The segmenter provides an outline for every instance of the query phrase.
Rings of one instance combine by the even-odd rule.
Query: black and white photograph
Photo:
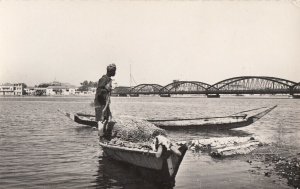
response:
[[[300,0],[64,0],[0,0],[0,189],[53,189],[62,188],[83,189],[87,188],[116,189],[251,189],[300,189]]]

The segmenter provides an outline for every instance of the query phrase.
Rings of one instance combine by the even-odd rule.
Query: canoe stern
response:
[[[181,163],[183,159],[188,148],[184,145],[178,146],[178,151],[180,151],[181,155],[176,154],[171,151],[167,151],[165,149],[160,157],[157,157],[156,152],[129,148],[125,147],[114,146],[106,144],[99,142],[103,150],[104,155],[110,158],[133,166],[137,168],[141,176],[148,180],[153,181],[157,183],[166,183],[169,185],[175,185],[175,178],[178,171]]]

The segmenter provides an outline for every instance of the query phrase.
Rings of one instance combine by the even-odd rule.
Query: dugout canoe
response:
[[[218,117],[206,117],[186,119],[174,119],[150,120],[146,120],[163,129],[168,130],[194,129],[199,130],[225,130],[242,127],[247,126],[255,122],[278,106],[277,105],[270,107],[263,107],[244,111],[233,114],[228,116]]]
[[[63,110],[58,109],[59,113],[60,112],[75,122],[80,124],[88,126],[95,127],[97,128],[98,127],[98,123],[95,120],[95,115],[84,114],[80,113],[75,113],[75,114],[62,111]]]
[[[175,178],[178,171],[180,165],[184,157],[187,150],[188,149],[186,145],[177,146],[181,154],[177,154],[170,150],[169,151],[164,147],[162,147],[162,153],[157,152],[150,150],[146,150],[134,148],[124,147],[111,145],[107,143],[100,140],[99,143],[103,150],[103,155],[114,160],[127,164],[134,167],[138,171],[139,175],[140,175],[148,180],[161,185],[161,184],[169,186],[174,186],[175,182]]]
[[[220,117],[205,117],[185,119],[178,118],[174,119],[160,119],[158,120],[154,119],[150,119],[146,120],[157,126],[166,130],[182,130],[186,129],[197,130],[225,130],[242,127],[250,125],[258,120],[264,116],[277,107],[277,105],[270,107],[263,107],[244,111],[236,113],[231,115]],[[75,113],[75,114],[63,112],[64,111],[58,110],[68,117],[77,123],[94,127],[97,127],[97,123],[94,115],[85,114],[81,113]]]
[[[144,148],[143,145],[139,147],[135,147],[131,145],[128,145],[128,142],[124,141],[118,144],[114,143],[111,143],[110,138],[105,135],[100,137],[99,143],[103,151],[103,155],[114,160],[127,164],[136,168],[142,176],[151,181],[158,184],[172,187],[175,183],[175,177],[178,171],[180,165],[183,159],[188,148],[186,144],[174,144],[169,143],[170,145],[168,148],[164,145],[167,143],[162,143],[158,142],[160,137],[161,138],[168,140],[166,137],[161,135],[156,137],[157,144],[154,146],[158,147],[154,150],[152,146],[150,147]],[[66,113],[60,110],[60,111],[73,120],[79,123],[95,127],[97,122],[90,120],[88,115],[80,114],[79,115],[84,117],[88,120],[80,119],[78,114],[74,114]]]

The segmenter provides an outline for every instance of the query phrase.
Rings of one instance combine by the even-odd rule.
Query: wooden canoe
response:
[[[277,107],[277,105],[270,107],[265,107],[248,110],[236,113],[232,115],[220,117],[205,117],[186,119],[182,119],[178,118],[174,119],[162,119],[158,120],[152,119],[146,120],[157,126],[166,130],[180,130],[184,129],[209,130],[225,130],[242,127],[247,126],[253,123],[261,118],[272,110]],[[67,116],[77,123],[94,127],[97,127],[97,123],[95,120],[95,116],[86,114],[78,113],[74,114],[62,112]]]
[[[98,123],[95,120],[95,115],[84,114],[80,113],[75,113],[75,114],[62,111],[63,110],[58,109],[58,111],[62,113],[69,118],[75,122],[83,125],[94,127],[98,127]]]
[[[150,122],[163,129],[168,130],[194,129],[200,130],[204,129],[205,130],[224,130],[242,127],[247,126],[253,123],[261,118],[272,110],[278,106],[276,105],[277,106],[270,107],[266,107],[258,108],[250,110],[243,111],[232,115],[220,117],[207,117],[187,119],[175,119],[153,120],[147,120]]]
[[[176,175],[182,160],[187,150],[188,149],[186,145],[182,145],[178,147],[179,152],[180,150],[181,155],[176,154],[171,151],[167,151],[164,147],[162,152],[159,158],[157,152],[139,149],[117,146],[111,145],[107,143],[99,141],[99,143],[103,150],[104,156],[108,157],[114,160],[122,162],[133,166],[138,169],[139,173],[144,177],[151,181],[156,183],[170,186],[174,186],[175,182],[175,177]]]

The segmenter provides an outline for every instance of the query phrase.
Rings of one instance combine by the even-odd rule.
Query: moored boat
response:
[[[247,126],[253,123],[261,118],[272,110],[278,106],[276,105],[272,107],[265,107],[244,111],[227,116],[219,117],[206,117],[186,119],[174,119],[146,120],[163,129],[168,130],[194,129],[199,130],[223,130],[237,128]]]
[[[175,185],[175,177],[176,175],[182,160],[188,148],[186,144],[180,144],[172,143],[167,137],[164,130],[159,128],[152,124],[144,120],[139,120],[132,117],[124,117],[126,118],[121,118],[108,122],[104,130],[104,125],[99,123],[98,132],[100,138],[99,143],[103,151],[103,155],[114,160],[127,164],[136,168],[142,176],[151,181],[160,185],[171,187]],[[82,114],[72,114],[62,112],[67,116],[76,122],[94,127],[97,122],[89,118],[93,116]],[[80,116],[86,119],[79,119]]]
[[[207,130],[225,130],[242,127],[250,125],[255,122],[278,106],[277,105],[270,107],[263,107],[244,111],[236,113],[231,115],[219,117],[210,117],[190,118],[186,118],[180,119],[182,118],[170,119],[148,119],[147,121],[152,123],[157,126],[166,130],[180,130],[184,129]],[[62,112],[67,116],[76,122],[80,124],[86,125],[94,127],[97,127],[97,123],[95,120],[95,116],[86,114],[79,113],[73,114]]]
[[[171,150],[167,150],[165,147],[161,147],[162,151],[159,150],[157,151],[140,149],[136,148],[131,148],[123,146],[115,146],[105,142],[101,141],[99,143],[103,150],[104,155],[112,159],[134,166],[143,177],[150,181],[163,185],[174,186],[175,182],[175,177],[176,175],[182,160],[187,150],[187,145],[178,146],[177,150],[181,153],[175,153]]]
[[[58,111],[62,113],[69,118],[75,122],[83,125],[94,127],[98,127],[98,123],[95,120],[95,115],[84,114],[80,113],[75,113],[75,114],[62,111],[63,110],[58,109]]]

